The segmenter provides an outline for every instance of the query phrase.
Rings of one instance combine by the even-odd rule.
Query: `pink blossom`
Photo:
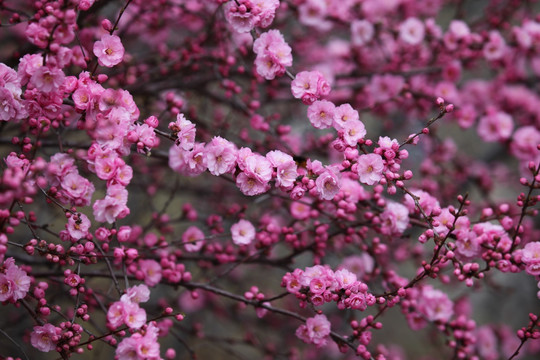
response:
[[[140,259],[138,263],[142,276],[143,281],[144,280],[145,284],[151,287],[155,286],[161,281],[162,275],[162,269],[159,263],[154,260],[149,259],[145,260],[146,259]]]
[[[506,51],[506,43],[504,39],[497,30],[490,31],[488,41],[484,44],[483,51],[484,56],[487,60],[492,61],[501,59],[504,55]]]
[[[345,268],[335,271],[334,274],[335,280],[337,281],[337,285],[339,289],[347,289],[357,281],[357,275]]]
[[[233,243],[237,245],[247,245],[251,243],[255,238],[256,230],[252,223],[244,219],[241,219],[236,223],[231,226],[231,231]]]
[[[359,140],[363,139],[366,134],[366,130],[364,124],[359,120],[351,120],[346,121],[341,130],[343,131],[343,139],[346,144],[351,147],[356,147],[359,141]]]
[[[508,139],[511,136],[514,125],[513,119],[510,115],[506,113],[501,111],[497,112],[493,111],[484,116],[480,118],[478,128],[478,134],[483,140],[488,142],[501,141]]]
[[[514,132],[510,146],[511,151],[513,155],[517,158],[522,161],[533,161],[538,162],[540,154],[537,148],[538,144],[540,144],[540,131],[534,126],[524,126],[519,128]]]
[[[288,189],[292,188],[296,179],[298,175],[296,162],[294,161],[292,156],[289,155],[278,150],[274,150],[266,154],[266,158],[271,162],[272,166],[276,168],[276,185]]]
[[[124,323],[131,329],[138,329],[142,327],[146,322],[147,317],[144,309],[140,307],[137,303],[133,302],[122,302],[124,307],[123,311],[124,317]]]
[[[112,67],[118,64],[123,60],[124,54],[124,48],[119,37],[115,35],[104,34],[99,41],[95,42],[93,49],[93,53],[98,59],[98,63],[102,66],[108,67]]]
[[[331,127],[333,121],[335,109],[335,105],[331,102],[326,100],[318,100],[309,106],[307,112],[310,123],[316,128],[321,129],[325,129]]]
[[[12,298],[13,298],[14,294],[15,285],[12,279],[8,278],[5,274],[1,273],[0,274],[0,300],[1,302],[6,301]]]
[[[310,216],[311,209],[311,205],[308,203],[303,202],[305,201],[293,201],[290,206],[290,210],[289,210],[294,219],[301,220],[305,220],[309,218]]]
[[[475,345],[477,349],[478,353],[482,359],[489,360],[495,360],[499,359],[499,351],[498,347],[499,341],[496,336],[492,328],[488,325],[484,325],[476,329],[475,335],[476,341]]]
[[[107,312],[107,319],[108,323],[112,326],[113,329],[115,329],[122,325],[124,323],[125,311],[125,302],[123,301],[116,301],[110,306]]]
[[[410,192],[414,195],[419,198],[418,202],[423,211],[429,216],[434,211],[437,209],[440,209],[440,205],[437,199],[425,191],[416,189],[410,189]],[[411,213],[417,211],[415,201],[409,194],[405,195],[404,203]]]
[[[323,0],[308,0],[300,4],[298,8],[299,16],[299,20],[302,24],[316,28],[322,31],[328,30],[332,26],[331,22],[325,20],[328,12],[328,8],[327,3]]]
[[[381,221],[381,233],[389,235],[399,235],[403,233],[407,227],[409,223],[409,211],[406,206],[396,202],[388,201],[386,205],[385,210],[381,213],[380,217]]]
[[[405,43],[411,45],[416,45],[422,42],[424,38],[425,32],[425,27],[422,21],[414,17],[410,17],[402,23],[399,27],[399,38]]]
[[[236,178],[236,184],[237,186],[243,194],[249,196],[253,196],[261,194],[269,190],[271,186],[267,182],[263,182],[256,177],[248,174],[242,171]]]
[[[456,253],[460,259],[468,260],[472,260],[479,256],[482,252],[481,243],[480,239],[474,231],[460,231],[457,233],[456,246]]]
[[[169,123],[168,128],[177,136],[176,145],[185,150],[190,150],[194,147],[195,143],[196,130],[195,125],[190,121],[185,118],[183,114],[177,114],[177,121]]]
[[[353,109],[351,105],[346,103],[335,108],[333,121],[333,125],[336,130],[340,130],[343,129],[348,121],[360,121],[359,115],[357,111]]]
[[[425,286],[422,290],[422,294],[419,299],[418,310],[425,316],[428,321],[435,321],[448,322],[454,313],[453,308],[453,303],[444,292],[434,289],[430,286]]]
[[[142,341],[143,336],[139,333],[135,333],[130,337],[124,338],[118,345],[115,352],[117,360],[140,360],[137,352],[137,348],[138,344]]]
[[[254,178],[258,181],[264,184],[268,183],[272,178],[272,164],[266,158],[261,155],[257,154],[249,155],[245,160],[245,167],[244,172],[250,177]]]
[[[205,236],[203,232],[199,228],[195,226],[190,226],[185,231],[182,236],[182,242],[187,252],[195,252],[200,250],[204,244],[204,240]]]
[[[65,75],[61,69],[56,68],[52,68],[48,66],[41,66],[34,72],[30,79],[30,83],[35,86],[39,90],[45,92],[53,92],[58,90],[64,83]]]
[[[32,76],[39,68],[43,66],[43,56],[40,54],[25,54],[19,61],[18,71],[18,75],[21,80],[21,84],[26,84]]]
[[[339,175],[332,169],[327,167],[317,178],[315,182],[316,187],[320,198],[326,200],[332,200],[335,196],[340,190],[340,182]]]
[[[43,352],[48,352],[56,349],[57,338],[57,329],[53,324],[47,323],[42,326],[34,326],[32,331],[30,335],[30,341],[33,347]]]
[[[183,175],[192,177],[197,176],[207,170],[205,150],[204,144],[200,143],[196,143],[191,151],[184,150],[174,144],[169,150],[169,166],[177,172]]]
[[[4,261],[5,273],[0,273],[0,301],[16,301],[25,297],[30,288],[31,283],[31,279],[24,270],[20,269],[15,263],[14,259],[10,257]]]
[[[371,80],[369,87],[370,94],[372,98],[375,103],[383,103],[395,97],[400,93],[403,88],[405,84],[403,77],[389,74],[383,75],[374,75]]]
[[[216,135],[205,147],[206,162],[210,173],[217,176],[230,172],[236,167],[236,157],[237,149],[234,144]]]
[[[309,105],[320,98],[329,94],[330,92],[330,86],[320,71],[302,71],[296,75],[295,79],[291,83],[291,90],[294,97],[302,100],[303,104]]]
[[[277,30],[271,30],[262,34],[253,42],[253,50],[257,55],[255,62],[257,73],[268,80],[272,80],[277,76],[282,76],[285,72],[285,68],[292,65],[291,47],[286,43],[282,34]]]
[[[351,43],[356,46],[364,46],[370,43],[374,36],[375,30],[373,24],[367,20],[356,20],[351,23]]]
[[[76,216],[72,215],[68,220],[68,223],[66,224],[66,228],[71,238],[78,240],[84,238],[89,234],[89,230],[91,223],[87,216],[81,213]]]
[[[140,303],[147,302],[150,297],[150,291],[148,287],[144,284],[140,284],[131,287],[126,290],[126,294],[122,295],[121,300],[124,301],[129,301],[135,303]]]
[[[525,269],[528,274],[536,276],[540,275],[540,242],[530,242],[523,248],[521,260],[525,264],[526,268]]]
[[[374,268],[375,263],[373,258],[367,253],[364,252],[360,255],[354,255],[346,257],[343,261],[342,266],[343,268],[348,270],[353,273],[359,278],[363,277],[364,275],[372,272]]]
[[[300,326],[296,331],[296,336],[300,338],[304,342],[313,344],[319,347],[326,345],[331,329],[331,325],[325,315],[321,314],[307,319],[305,324]]]
[[[122,185],[111,185],[107,190],[107,196],[103,199],[95,201],[93,207],[94,216],[97,221],[112,223],[116,221],[116,219],[122,218],[128,215],[130,211],[126,205],[127,203],[127,191]]]
[[[363,154],[358,157],[357,162],[357,173],[359,177],[359,181],[365,184],[369,185],[373,185],[377,183],[381,180],[384,168],[384,164],[383,160],[381,156],[377,154]]]

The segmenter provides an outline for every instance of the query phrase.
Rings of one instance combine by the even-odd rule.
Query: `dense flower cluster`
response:
[[[540,9],[534,1],[362,0],[182,0],[166,1],[22,0],[15,3],[0,1],[0,299],[5,311],[0,319],[2,358],[38,358],[40,352],[55,352],[58,359],[74,358],[83,353],[121,360],[227,357],[314,359],[441,359],[515,359],[540,353],[540,323],[535,302],[540,298],[540,232],[538,224],[540,177],[540,98],[535,84],[540,76]],[[418,340],[409,347],[394,331],[397,315]]]

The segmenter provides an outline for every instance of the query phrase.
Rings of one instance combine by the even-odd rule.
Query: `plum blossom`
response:
[[[30,341],[33,347],[43,352],[48,352],[56,349],[57,337],[57,329],[53,324],[47,323],[42,326],[34,326],[32,331],[30,335]]]
[[[205,238],[204,234],[198,227],[194,226],[190,226],[185,231],[182,236],[182,242],[187,252],[195,252],[200,250],[204,244],[204,238]]]
[[[162,275],[162,268],[160,264],[156,261],[151,259],[141,259],[138,261],[139,267],[139,271],[137,271],[137,277],[139,277],[144,281],[146,285],[151,287],[157,285],[161,281]]]
[[[161,359],[160,354],[160,345],[157,340],[159,332],[159,329],[154,322],[150,322],[145,330],[144,336],[138,332],[129,337],[123,339],[118,345],[115,353],[118,360],[157,360]]]
[[[292,50],[286,42],[282,34],[277,30],[271,30],[260,35],[253,43],[253,51],[257,54],[255,62],[257,73],[266,79],[271,80],[278,76],[282,76],[285,72],[285,68],[292,65]]]
[[[332,200],[339,191],[340,189],[340,180],[339,175],[335,172],[333,168],[327,167],[317,178],[315,182],[318,193],[320,198],[326,200]]]
[[[490,111],[488,114],[480,118],[478,128],[478,134],[484,141],[488,142],[503,141],[509,138],[512,134],[514,126],[514,122],[511,116],[504,112],[500,111],[498,112],[494,111]]]
[[[275,16],[275,12],[280,4],[279,0],[239,0],[237,1],[230,1],[225,4],[224,8],[226,20],[229,22],[234,30],[240,33],[245,33],[250,31],[257,26],[264,28],[270,26]]]
[[[233,243],[237,245],[247,245],[251,243],[255,238],[256,230],[252,223],[244,219],[241,219],[236,223],[231,226],[231,231]]]
[[[359,46],[363,46],[368,44],[374,38],[375,30],[373,24],[367,20],[354,20],[351,24],[351,41],[353,45]]]
[[[409,223],[409,211],[406,206],[396,202],[392,201],[388,201],[386,205],[385,210],[381,213],[380,217],[381,221],[381,233],[389,235],[399,235],[403,233],[407,227]]]
[[[316,345],[317,347],[321,347],[327,344],[328,338],[331,330],[331,325],[326,316],[322,314],[306,319],[306,324],[301,325],[296,331],[296,336],[306,343],[310,343]]]
[[[295,78],[291,83],[291,91],[294,97],[298,99],[301,99],[304,104],[309,105],[324,96],[328,95],[330,92],[330,85],[324,77],[322,73],[318,71],[302,71],[297,74]]]
[[[324,129],[328,128],[332,126],[335,110],[335,106],[332,102],[325,100],[318,100],[311,104],[308,108],[307,114],[310,122],[313,127],[320,129]]]
[[[404,43],[412,45],[416,45],[422,42],[424,38],[425,32],[425,27],[422,21],[414,17],[410,17],[402,23],[399,28],[399,37]]]
[[[174,145],[169,149],[169,166],[175,171],[185,176],[194,177],[199,175],[207,170],[205,151],[205,147],[203,143],[195,143],[195,144],[192,150],[187,151],[178,146]]]
[[[454,304],[445,293],[440,290],[434,289],[430,286],[426,286],[422,288],[422,294],[418,300],[418,311],[424,315],[428,321],[437,321],[446,322],[450,320],[454,312],[453,308]]]
[[[68,223],[66,224],[66,228],[71,238],[78,240],[86,237],[89,233],[89,229],[91,225],[90,221],[85,214],[80,213],[76,216],[72,215],[68,220]]]
[[[123,46],[119,37],[115,35],[104,34],[99,41],[95,42],[93,49],[93,53],[98,59],[98,63],[102,66],[108,67],[112,67],[120,63],[123,59],[125,50]]]
[[[0,302],[7,301],[16,301],[25,297],[30,288],[31,283],[31,279],[26,272],[16,265],[14,259],[10,257],[5,260],[3,265],[5,269],[5,273],[0,273]]]
[[[381,156],[377,154],[363,154],[358,157],[357,164],[357,173],[359,177],[359,181],[365,184],[369,185],[373,185],[377,183],[381,180],[384,168],[384,164],[383,160]]]
[[[236,167],[236,157],[237,149],[234,144],[216,135],[210,142],[206,144],[205,148],[206,162],[209,172],[214,175],[217,176],[230,172]]]
[[[540,275],[540,242],[531,242],[526,245],[522,251],[522,255],[521,260],[525,265],[525,269],[528,274],[536,276]]]

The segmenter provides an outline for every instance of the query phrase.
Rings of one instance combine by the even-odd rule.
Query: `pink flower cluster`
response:
[[[92,196],[95,190],[94,185],[87,179],[80,175],[78,169],[75,164],[75,159],[71,156],[65,153],[58,153],[52,156],[47,167],[47,174],[51,188],[49,192],[63,204],[70,204],[74,206],[86,206],[90,204]]]
[[[317,100],[329,94],[331,89],[330,85],[324,77],[322,73],[318,71],[302,71],[297,74],[291,85],[291,90],[294,97],[298,99],[301,99],[304,104],[309,105],[313,104]]]
[[[26,272],[16,265],[14,259],[10,257],[5,260],[2,266],[3,270],[0,274],[0,302],[14,302],[25,297],[30,288],[32,279],[28,276]]]
[[[271,30],[260,35],[253,43],[253,50],[255,54],[257,54],[255,61],[256,70],[258,74],[268,80],[272,80],[276,77],[282,76],[285,72],[285,68],[292,65],[293,58],[291,52],[292,50],[285,40],[282,34],[277,30]]]
[[[301,300],[301,304],[305,305],[308,302],[316,306],[320,306],[328,302],[336,302],[339,309],[353,309],[364,311],[367,307],[375,304],[376,300],[374,296],[368,292],[368,286],[357,279],[355,274],[346,269],[341,269],[334,272],[328,267],[320,265],[315,265],[304,270],[296,269],[291,273],[287,273],[282,279],[281,285]]]
[[[0,121],[15,121],[20,120],[25,117],[27,113],[21,99],[21,84],[17,72],[6,65],[0,62]]]
[[[138,285],[127,289],[126,294],[122,295],[119,301],[112,303],[109,308],[107,314],[107,320],[109,325],[112,330],[116,329],[123,324],[127,325],[130,329],[140,329],[146,322],[147,316],[145,310],[139,306],[139,303],[148,301],[150,296],[150,291],[146,285]]]
[[[271,24],[275,16],[275,13],[280,4],[279,0],[239,0],[235,1],[228,1],[224,7],[225,17],[234,30],[240,33],[248,32],[256,27],[266,28]]]
[[[129,337],[124,338],[118,345],[116,351],[116,358],[119,360],[160,360],[160,345],[158,341],[159,329],[154,322],[151,322],[139,332],[136,333]]]

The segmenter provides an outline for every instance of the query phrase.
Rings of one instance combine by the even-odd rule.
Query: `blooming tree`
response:
[[[0,0],[0,301],[0,359],[61,358],[172,359],[176,358],[361,359],[525,359],[540,354],[540,236],[538,217],[540,178],[540,8],[536,1],[398,0],[117,0]]]

